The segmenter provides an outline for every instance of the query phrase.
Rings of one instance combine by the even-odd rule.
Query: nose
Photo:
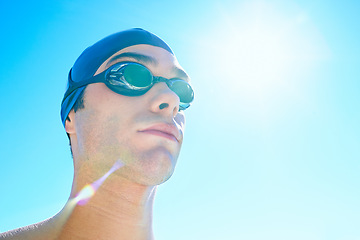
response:
[[[174,118],[177,114],[179,110],[180,99],[179,99],[178,95],[171,90],[169,88],[166,83],[163,82],[157,83],[148,91],[151,92],[151,98],[150,105],[151,111],[155,113],[159,113],[167,115],[171,115]]]

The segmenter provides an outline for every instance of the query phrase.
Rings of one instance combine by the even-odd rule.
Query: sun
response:
[[[290,107],[291,101],[296,101],[300,98],[306,99],[309,94],[307,90],[311,83],[307,77],[311,72],[318,61],[328,56],[328,50],[321,36],[305,11],[295,8],[274,5],[264,1],[250,1],[234,6],[230,9],[225,9],[219,6],[220,15],[209,34],[200,38],[201,50],[199,54],[202,58],[203,64],[211,70],[205,72],[207,82],[212,81],[212,85],[216,86],[212,93],[217,92],[224,95],[218,98],[217,104],[223,108],[233,108],[235,103],[242,111],[253,114],[258,119],[271,118],[275,111],[282,111]]]

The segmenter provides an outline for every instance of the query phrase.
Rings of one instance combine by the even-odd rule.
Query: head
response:
[[[190,79],[178,62],[170,47],[158,37],[141,29],[132,29],[109,36],[85,50],[75,63],[69,74],[69,81],[68,90],[63,100],[61,113],[64,126],[70,138],[74,160],[75,168],[86,162],[101,168],[107,168],[119,159],[126,165],[122,169],[121,174],[128,179],[142,184],[155,185],[167,180],[173,172],[182,145],[185,122],[185,116],[182,109],[181,95],[174,86],[179,83],[187,85]],[[141,91],[132,89],[123,92],[123,86],[112,85],[107,80],[112,73],[118,71],[122,74],[130,77],[134,75],[142,81],[149,74],[160,81],[149,84]],[[147,73],[138,75],[137,72],[143,72]]]

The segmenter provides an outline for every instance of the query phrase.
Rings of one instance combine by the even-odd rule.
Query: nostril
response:
[[[161,110],[168,107],[170,105],[167,103],[163,103],[159,105],[159,109]]]

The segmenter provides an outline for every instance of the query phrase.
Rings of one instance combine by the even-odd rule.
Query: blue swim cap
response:
[[[74,83],[80,82],[91,78],[96,72],[103,62],[104,62],[115,53],[124,48],[135,45],[144,44],[160,47],[173,54],[171,48],[162,40],[157,36],[145,30],[139,28],[135,28],[116,33],[104,38],[86,49],[79,57],[69,72],[67,90],[61,104],[61,119],[64,126],[67,117],[74,105],[76,101],[87,86],[84,86],[76,89],[70,93],[68,91]]]

